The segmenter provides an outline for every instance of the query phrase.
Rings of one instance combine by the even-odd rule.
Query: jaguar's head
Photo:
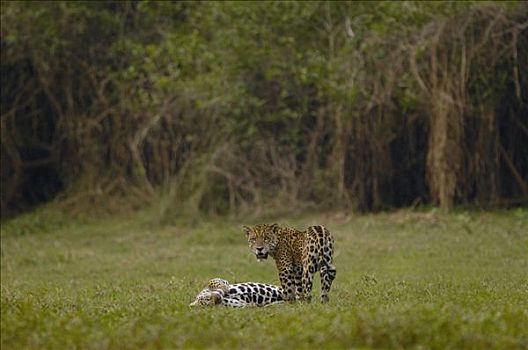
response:
[[[254,253],[258,261],[267,260],[268,254],[274,256],[278,241],[278,236],[279,226],[276,224],[260,224],[251,228],[244,225],[244,231],[247,237],[250,250]]]
[[[221,290],[211,290],[207,288],[204,289],[198,294],[193,302],[189,304],[190,307],[199,306],[212,306],[216,305],[221,304],[224,292]]]

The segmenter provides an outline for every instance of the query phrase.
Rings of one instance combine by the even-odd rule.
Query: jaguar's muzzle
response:
[[[260,261],[267,259],[268,253],[262,246],[257,246],[255,250],[255,252],[256,258]]]
[[[268,253],[267,253],[260,252],[255,254],[257,259],[260,261],[261,260],[266,260],[268,256]]]

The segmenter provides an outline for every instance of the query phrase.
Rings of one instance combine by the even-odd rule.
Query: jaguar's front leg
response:
[[[302,300],[309,302],[311,301],[311,297],[313,282],[314,274],[318,271],[317,259],[317,255],[315,250],[314,245],[311,245],[304,248],[302,261],[303,263],[303,270],[302,283],[303,295]]]
[[[279,271],[279,277],[281,284],[283,292],[283,299],[287,301],[294,301],[295,299],[296,286],[295,282],[294,271],[291,263],[281,263],[280,265],[277,259],[277,267]]]
[[[302,300],[303,298],[303,288],[302,284],[303,270],[302,265],[296,265],[294,268],[294,275],[296,290],[296,299],[298,300]]]

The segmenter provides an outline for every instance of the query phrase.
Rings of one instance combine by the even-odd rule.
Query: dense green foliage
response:
[[[300,227],[323,222],[336,236],[335,263],[338,269],[329,304],[321,303],[282,305],[258,309],[232,310],[219,308],[195,310],[187,306],[211,277],[223,277],[231,281],[257,281],[279,283],[273,262],[258,263],[248,249],[245,236],[239,225],[227,222],[201,222],[193,228],[174,226],[154,228],[143,217],[74,221],[58,214],[41,212],[21,216],[2,226],[1,285],[1,346],[2,350],[32,348],[45,349],[133,349],[218,348],[239,349],[328,348],[477,349],[526,349],[528,345],[528,316],[527,279],[528,211],[519,209],[508,212],[456,212],[445,216],[433,211],[354,216],[331,214],[290,218],[283,223]],[[315,296],[320,292],[316,284]]]
[[[63,206],[72,210],[137,208],[156,201],[162,217],[185,213],[259,213],[263,208],[340,207],[374,210],[423,202],[448,208],[457,203],[492,206],[525,201],[528,195],[528,108],[528,34],[528,8],[526,3],[418,2],[3,2],[1,12],[2,212],[21,210],[59,195]]]

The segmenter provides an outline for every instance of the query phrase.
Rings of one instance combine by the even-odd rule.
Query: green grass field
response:
[[[1,349],[109,349],[232,348],[251,349],[326,348],[517,349],[528,349],[528,209],[497,212],[460,212],[444,215],[432,211],[353,216],[334,214],[306,215],[272,220],[284,224],[305,227],[312,224],[324,224],[334,233],[336,240],[335,264],[338,269],[329,304],[318,303],[319,284],[315,284],[314,301],[310,304],[288,304],[248,309],[190,309],[188,305],[211,277],[223,277],[232,282],[255,281],[279,283],[273,261],[258,263],[248,250],[241,225],[253,222],[207,221],[189,227],[151,225],[145,216],[95,220],[68,219],[58,214],[39,212],[14,219],[2,225],[1,264]]]

